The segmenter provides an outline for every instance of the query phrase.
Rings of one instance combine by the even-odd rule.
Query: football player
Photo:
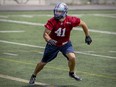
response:
[[[76,75],[75,70],[76,58],[72,44],[70,40],[70,34],[72,29],[73,31],[73,27],[81,26],[85,34],[85,44],[86,42],[89,46],[91,44],[92,40],[89,34],[87,25],[86,24],[86,23],[79,18],[78,17],[70,16],[67,15],[68,10],[68,6],[64,3],[60,3],[56,4],[56,5],[54,9],[54,17],[53,17],[47,21],[47,23],[45,25],[45,30],[43,36],[46,42],[47,42],[44,53],[42,60],[38,63],[33,74],[32,75],[29,82],[30,84],[34,84],[34,83],[36,79],[37,74],[43,69],[46,64],[56,58],[59,51],[67,58],[68,62],[69,71],[69,75],[72,79],[73,78],[78,81],[82,80],[82,78],[80,78],[80,77]]]

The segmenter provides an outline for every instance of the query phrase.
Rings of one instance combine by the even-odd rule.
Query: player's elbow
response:
[[[43,35],[43,39],[44,37],[45,41],[49,41],[51,39],[49,35],[48,33],[47,35],[46,31]]]
[[[83,27],[87,25],[86,24],[85,22],[81,20],[79,26]]]
[[[43,37],[46,41],[46,35],[47,34],[43,33]]]

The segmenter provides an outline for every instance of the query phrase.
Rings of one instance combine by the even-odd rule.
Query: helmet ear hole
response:
[[[56,4],[56,5],[54,9],[54,18],[58,20],[60,20],[60,19],[65,17],[67,14],[68,10],[68,6],[64,3],[60,3]],[[63,12],[61,14],[57,14],[57,11],[61,12],[59,11]]]

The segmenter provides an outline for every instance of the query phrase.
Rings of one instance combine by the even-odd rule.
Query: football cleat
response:
[[[69,76],[74,79],[78,81],[81,81],[83,79],[81,78],[75,74],[73,73],[75,72],[69,72]]]
[[[29,84],[31,84],[31,85],[35,83],[36,77],[35,75],[32,75],[30,79]]]

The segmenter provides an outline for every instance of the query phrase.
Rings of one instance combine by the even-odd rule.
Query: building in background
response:
[[[45,5],[45,0],[0,0],[0,5]]]
[[[103,4],[108,5],[106,4],[116,5],[116,0],[0,0],[0,5],[52,5],[58,2],[64,2],[70,5],[77,5],[90,4]]]

